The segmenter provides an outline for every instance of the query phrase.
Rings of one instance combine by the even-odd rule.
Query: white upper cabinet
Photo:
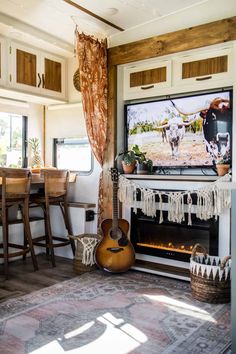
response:
[[[123,71],[123,100],[148,98],[185,92],[192,92],[202,90],[224,87],[233,85],[233,43],[229,42],[225,44],[202,48],[157,58],[123,65],[121,67]]]
[[[6,83],[6,62],[7,64],[6,55],[6,39],[1,37],[0,38],[0,85],[5,85]]]
[[[151,62],[143,64],[133,64],[124,68],[124,95],[125,99],[133,99],[141,97],[149,97],[154,96],[163,89],[171,86],[171,60],[165,60],[163,61],[159,61]]]
[[[232,47],[215,50],[201,52],[192,54],[188,54],[180,56],[174,60],[174,68],[173,84],[178,86],[179,85],[194,85],[194,87],[203,86],[203,85],[207,87],[213,85],[214,87],[216,83],[221,85],[228,84],[232,76]]]
[[[9,62],[7,85],[14,89],[35,94],[61,99],[66,99],[65,59],[49,54],[37,49],[33,48],[14,42],[9,42],[8,48]]]

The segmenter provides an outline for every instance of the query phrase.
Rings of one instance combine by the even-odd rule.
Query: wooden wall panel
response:
[[[167,76],[166,67],[161,67],[159,68],[151,69],[137,72],[133,73],[130,74],[130,87],[134,87],[151,84],[155,84],[161,82],[165,82]]]
[[[58,92],[60,92],[62,91],[61,84],[61,76],[62,72],[61,63],[45,58],[44,61],[44,76],[45,74],[44,88]]]
[[[116,100],[117,94],[117,73],[116,66],[114,66],[109,69],[108,74],[108,127],[107,125],[108,130],[107,135],[108,135],[105,154],[105,159],[103,167],[104,173],[103,181],[104,191],[103,197],[104,203],[104,211],[101,219],[112,218],[112,184],[109,169],[114,166],[115,160],[117,140],[116,135],[116,118],[117,104]]]
[[[36,55],[17,49],[16,58],[16,66],[17,64],[16,73],[16,79],[17,83],[20,83],[36,87],[36,71],[37,59]]]

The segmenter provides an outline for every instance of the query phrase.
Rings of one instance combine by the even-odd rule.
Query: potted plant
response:
[[[132,152],[133,150],[136,157],[137,163],[137,174],[147,174],[152,172],[153,163],[151,159],[147,159],[146,156],[146,152],[142,152],[137,144],[132,146]]]
[[[216,168],[218,176],[224,176],[227,172],[228,174],[228,172],[230,168],[230,160],[228,158],[224,157],[220,159],[216,162]]]
[[[136,157],[134,152],[131,148],[131,150],[126,150],[118,154],[118,158],[120,155],[122,158],[122,162],[121,160],[123,170],[125,174],[129,174],[133,173],[134,170],[136,166]]]

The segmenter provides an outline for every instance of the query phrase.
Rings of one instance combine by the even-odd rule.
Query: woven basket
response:
[[[212,256],[207,255],[204,247],[197,243],[192,250],[192,255],[190,259],[190,264],[191,284],[192,296],[196,299],[205,302],[218,304],[221,303],[226,303],[230,302],[230,289],[231,285],[230,274],[231,266],[230,255],[220,260],[220,257]],[[201,255],[196,255],[197,249],[201,250],[203,254]]]
[[[81,92],[80,77],[80,69],[78,68],[75,72],[73,76],[73,81],[74,87],[75,87],[77,91]]]
[[[96,269],[97,269],[97,267],[95,263],[91,265],[82,264],[84,263],[82,262],[83,256],[83,252],[84,250],[83,245],[80,240],[87,237],[88,238],[93,238],[99,241],[101,240],[101,236],[97,234],[92,234],[84,233],[86,234],[76,235],[78,236],[69,235],[70,238],[76,240],[77,242],[76,251],[75,256],[73,262],[73,267],[74,271],[78,274],[83,274],[81,273],[92,271]],[[95,251],[95,245],[93,253]]]

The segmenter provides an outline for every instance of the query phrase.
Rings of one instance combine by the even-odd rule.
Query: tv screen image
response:
[[[153,166],[158,168],[179,167],[214,167],[217,160],[223,158],[226,160],[231,160],[232,112],[232,90],[221,90],[213,93],[193,94],[190,96],[180,97],[176,97],[168,99],[126,104],[125,108],[126,128],[127,148],[131,149],[132,145],[137,144],[142,152],[146,152],[146,157],[153,161]]]

